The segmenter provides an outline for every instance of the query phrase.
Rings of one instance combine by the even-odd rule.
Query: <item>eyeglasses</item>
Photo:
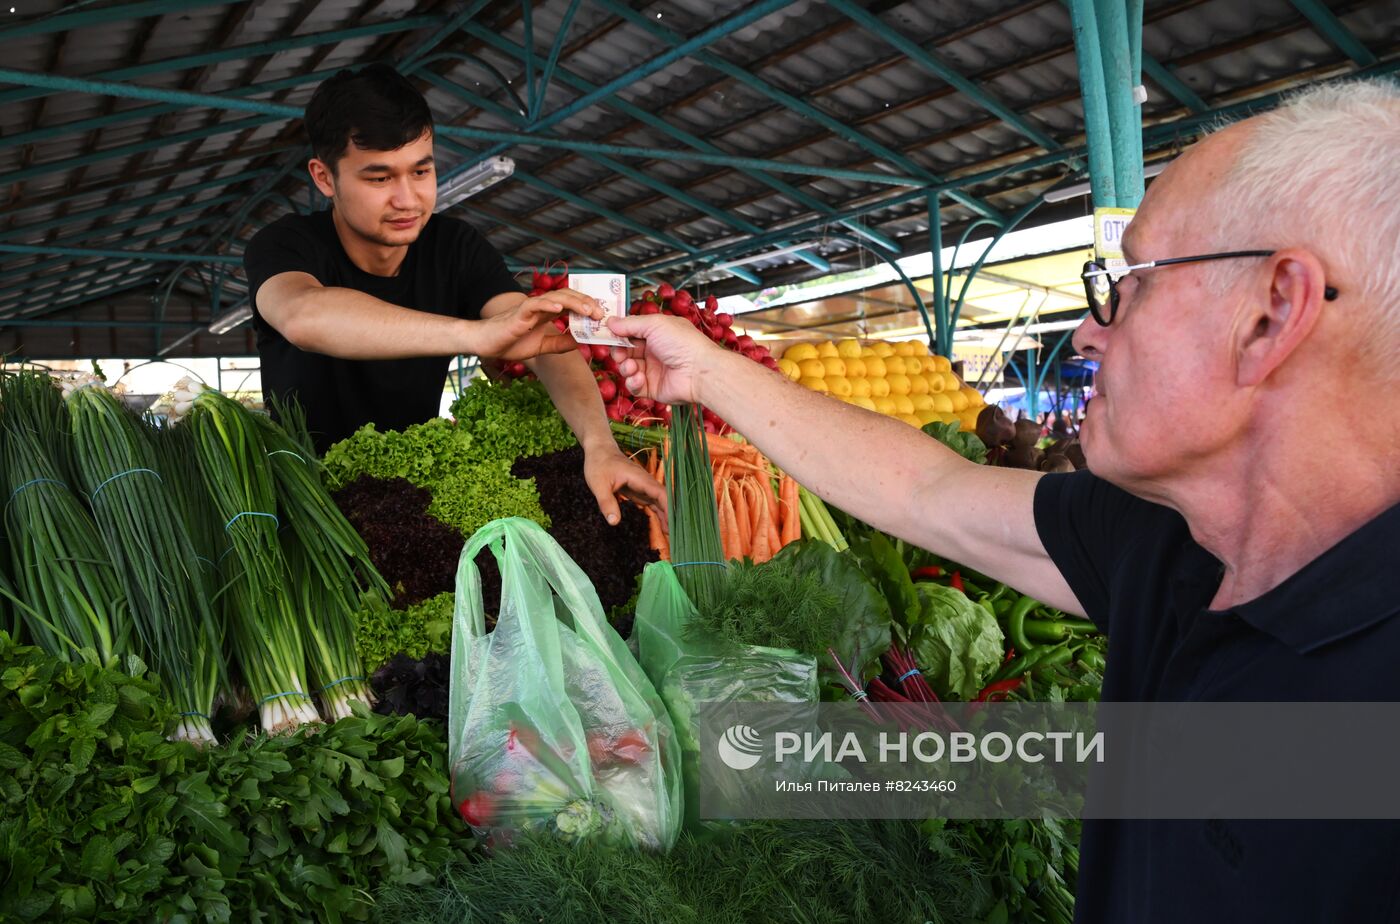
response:
[[[1107,327],[1114,321],[1120,300],[1117,284],[1121,278],[1135,271],[1171,265],[1232,258],[1261,257],[1271,256],[1276,252],[1271,250],[1251,250],[1247,251],[1226,252],[1158,260],[1128,266],[1111,270],[1098,261],[1089,261],[1084,264],[1082,273],[1088,305],[1093,318],[1099,325]],[[1338,297],[1338,290],[1331,285],[1324,288],[1324,298],[1330,302]]]

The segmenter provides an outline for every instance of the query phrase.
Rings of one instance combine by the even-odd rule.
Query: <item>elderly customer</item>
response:
[[[630,389],[664,401],[706,403],[816,494],[885,531],[985,572],[1061,609],[1090,617],[1109,635],[1104,699],[1123,701],[1380,701],[1397,699],[1400,617],[1400,274],[1400,90],[1384,81],[1314,87],[1272,111],[1216,132],[1184,153],[1152,184],[1123,242],[1130,269],[1119,279],[1085,265],[1091,315],[1076,332],[1075,347],[1102,365],[1082,435],[1089,471],[1054,475],[973,465],[907,425],[808,391],[738,356],[715,349],[684,321],[656,316],[621,319],[611,328],[641,341],[620,366]],[[1400,822],[1201,821],[1085,821],[1076,920],[1097,922],[1400,921]],[[1372,415],[1352,395],[1380,396],[1385,412]]]

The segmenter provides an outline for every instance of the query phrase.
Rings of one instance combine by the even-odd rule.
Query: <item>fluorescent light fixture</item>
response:
[[[1044,201],[1050,203],[1056,203],[1087,194],[1091,192],[1092,188],[1091,182],[1087,181],[1049,191],[1044,196]],[[1144,179],[1157,176],[1164,171],[1174,158],[1151,163],[1145,166],[1143,172]]]
[[[480,161],[439,184],[434,212],[441,212],[458,204],[464,200],[511,176],[515,168],[515,162],[510,158],[502,156],[494,156]]]
[[[209,334],[220,335],[228,333],[252,318],[253,312],[250,303],[245,303],[225,313],[213,321],[208,328]]]
[[[774,257],[805,250],[813,249],[819,246],[819,242],[813,242],[809,241],[790,245],[776,250],[771,250],[751,255],[747,257],[715,265],[710,269],[717,270],[724,270],[757,262]]]

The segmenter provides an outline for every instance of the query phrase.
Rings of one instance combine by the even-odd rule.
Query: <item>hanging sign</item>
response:
[[[1097,207],[1094,211],[1095,250],[1097,258],[1106,268],[1111,270],[1127,265],[1122,249],[1122,239],[1137,209],[1121,208]]]

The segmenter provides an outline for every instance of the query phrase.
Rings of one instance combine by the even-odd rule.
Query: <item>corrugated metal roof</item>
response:
[[[979,176],[963,193],[978,207],[1010,215],[1066,172],[1062,163],[1017,166],[1046,152],[1023,128],[1071,149],[1084,142],[1077,70],[1067,7],[1056,0],[865,0],[860,6],[1002,102],[1023,121],[1015,128],[898,51],[887,39],[822,0],[793,0],[683,56],[668,55],[674,45],[746,16],[765,0],[552,0],[548,3],[385,0],[142,0],[138,2],[32,0],[0,24],[0,64],[9,69],[217,96],[206,105],[141,101],[93,92],[53,92],[0,83],[0,245],[235,257],[255,229],[292,208],[311,208],[298,121],[218,108],[234,97],[302,108],[319,80],[338,67],[417,54],[429,63],[418,79],[440,124],[653,149],[660,157],[612,156],[525,142],[508,145],[518,176],[471,199],[462,209],[513,262],[527,266],[562,257],[676,278],[773,248],[784,226],[839,272],[872,262],[837,220],[864,206],[858,222],[908,252],[928,249],[926,204],[907,187],[676,159],[674,153],[692,149],[798,164],[954,180]],[[1326,34],[1287,0],[1177,0],[1147,3],[1142,47],[1180,86],[1148,81],[1143,123],[1150,129],[1248,99],[1379,63],[1392,71],[1400,45],[1400,20],[1393,0],[1346,0],[1328,5],[1356,45]],[[129,318],[134,303],[148,306],[180,264],[53,252],[0,255],[0,318]],[[750,280],[720,275],[709,285],[720,294],[811,277],[822,271],[790,251],[745,264]],[[74,349],[69,331],[2,324],[0,349],[56,356]],[[190,300],[165,306],[171,323],[207,321],[214,270],[207,266],[170,286]],[[573,19],[532,126],[523,45],[531,43],[539,77],[562,23]],[[659,56],[667,62],[551,125],[551,114]],[[156,350],[150,330],[113,327],[109,344],[142,356]],[[246,332],[229,339],[195,336],[180,351],[203,353],[249,350]],[[456,139],[438,152],[448,168],[493,145]],[[953,234],[976,214],[967,204],[943,198],[944,226]],[[1166,130],[1150,137],[1148,153],[1178,141]],[[1044,209],[1044,221],[1084,206]],[[238,209],[270,189],[239,222]],[[239,269],[224,288],[237,298]]]

